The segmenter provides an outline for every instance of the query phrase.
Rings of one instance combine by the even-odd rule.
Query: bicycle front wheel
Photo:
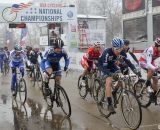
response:
[[[63,111],[66,116],[70,117],[71,115],[71,107],[69,99],[67,94],[63,87],[62,87],[58,85],[57,87],[58,91],[58,98],[57,96],[58,102]]]
[[[94,79],[93,88],[93,97],[96,102],[98,99],[98,89],[99,89],[101,85],[100,84],[100,80],[96,79]]]
[[[47,97],[46,94],[45,84],[46,83],[42,82],[42,93],[45,100],[49,108],[53,108],[52,94],[52,91],[49,89],[47,89],[48,93],[50,93]]]
[[[84,98],[85,100],[85,96],[86,97],[88,93],[86,85],[86,83],[84,83],[83,79],[82,81],[82,76],[83,75],[79,76],[78,82],[78,86],[79,94],[83,100]]]
[[[36,80],[36,76],[34,70],[30,72],[30,76],[31,86],[34,87],[35,87]]]
[[[131,91],[125,90],[122,96],[121,105],[122,114],[125,121],[128,127],[132,129],[136,129],[140,126],[142,119],[142,111],[139,103],[136,97]]]
[[[42,75],[40,71],[37,71],[35,75],[36,79],[36,80],[38,87],[41,87],[42,86],[43,78],[42,80]]]
[[[148,93],[147,92],[147,87],[145,85],[145,80],[140,79],[138,82],[136,82],[133,89],[134,89],[134,94],[137,96],[141,106],[145,108],[146,108],[151,105],[150,97]]]
[[[27,94],[27,89],[25,80],[23,79],[24,78],[20,79],[18,87],[19,98],[22,104],[23,106],[25,102],[26,102]]]

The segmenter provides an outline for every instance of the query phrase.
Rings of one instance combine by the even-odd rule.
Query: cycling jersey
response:
[[[108,75],[108,76],[113,73],[114,73],[118,70],[120,69],[118,68],[116,62],[117,64],[117,61],[121,60],[125,62],[127,65],[133,69],[134,69],[134,67],[132,63],[127,59],[127,56],[125,51],[122,51],[119,56],[116,56],[114,53],[112,48],[109,48],[105,49],[99,59],[99,65],[101,72],[102,70],[103,75]]]
[[[3,63],[7,58],[6,53],[5,55],[5,51],[0,51],[0,68],[2,73],[3,71]]]
[[[136,69],[135,67],[127,57],[127,56],[126,52],[127,53],[124,49],[123,52],[122,50],[119,57],[120,61],[119,59],[120,63],[119,66],[121,70],[122,73],[124,74],[128,74],[129,72],[129,68],[128,68],[129,66],[134,73],[135,68]]]
[[[94,48],[88,48],[86,53],[87,54],[82,57],[88,60],[93,61],[94,59],[98,59],[101,53],[101,51],[94,51]]]
[[[8,61],[9,60],[10,52],[11,51],[5,51]]]
[[[157,68],[154,63],[154,60],[160,57],[160,53],[157,48],[157,47],[152,46],[148,48],[144,50],[144,51],[141,56],[139,60],[140,64],[141,67],[145,69],[148,69],[149,68],[155,71]]]
[[[6,53],[4,52],[6,51],[0,51],[0,60],[2,61],[6,59],[7,57]]]
[[[47,70],[45,69],[49,67],[54,68],[54,65],[56,69],[54,69],[54,71],[57,70],[56,71],[60,70],[60,65],[59,63],[62,57],[64,57],[65,63],[65,67],[68,68],[69,63],[69,59],[67,54],[65,50],[63,48],[62,51],[59,53],[57,53],[55,52],[53,47],[49,48],[45,53],[42,62],[41,60],[41,65],[42,71],[43,71]]]
[[[38,58],[39,54],[38,52],[32,50],[29,55],[28,57],[32,64],[36,64],[38,62]]]
[[[87,68],[89,72],[91,69],[93,69],[93,60],[98,60],[99,57],[101,53],[101,51],[94,51],[94,48],[88,48],[86,54],[82,57],[81,62],[81,64],[83,68]]]
[[[12,52],[11,50],[10,56],[10,60],[13,62],[22,62],[25,57],[25,55],[24,51],[21,51],[18,55],[17,53],[14,49]]]

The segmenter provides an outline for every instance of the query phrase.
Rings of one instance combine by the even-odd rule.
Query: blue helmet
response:
[[[123,47],[124,43],[124,41],[122,39],[118,38],[114,38],[112,41],[112,47],[117,48],[118,48],[118,49]]]

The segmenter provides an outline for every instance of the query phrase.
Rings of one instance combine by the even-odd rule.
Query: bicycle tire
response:
[[[4,65],[3,71],[3,75],[6,76],[7,74],[7,66],[5,62],[4,64],[3,67]]]
[[[25,104],[27,97],[27,88],[25,80],[22,78],[21,78],[19,82],[18,87],[19,97],[22,104],[23,106]],[[23,85],[24,85],[22,88],[21,84],[24,83]],[[22,95],[22,92],[24,92],[24,95]],[[22,99],[23,96],[24,99]]]
[[[36,76],[34,70],[30,72],[30,74],[31,78],[30,76],[31,80],[30,79],[31,82],[31,86],[34,87],[35,87],[36,81]]]
[[[88,93],[86,85],[84,86],[82,86],[80,81],[82,80],[82,75],[80,75],[78,79],[78,86],[79,94],[82,99],[85,99]]]
[[[100,80],[98,79],[94,79],[93,84],[93,98],[97,103],[98,97],[98,89],[101,85],[100,84]],[[98,86],[97,87],[97,85],[98,85]]]
[[[139,80],[135,83],[133,88],[134,92],[135,96],[136,95],[141,106],[142,107],[146,108],[150,106],[151,104],[150,98],[147,94],[146,89],[147,88],[142,86],[145,84],[145,80],[141,79]],[[143,87],[143,91],[142,89]]]
[[[42,84],[43,80],[42,75],[40,71],[36,71],[35,77],[36,75],[36,80],[37,84],[39,87],[43,85]]]
[[[97,97],[98,95],[97,100],[97,106],[98,110],[101,114],[103,116],[106,118],[108,118],[111,114],[108,110],[108,106],[106,101],[105,100],[105,94],[104,89],[101,84],[100,86],[97,90]]]
[[[125,121],[125,122],[130,129],[135,129],[139,128],[140,125],[142,120],[142,110],[139,102],[136,96],[131,91],[127,90],[124,91],[125,94],[122,95],[121,104],[121,108],[123,117]],[[128,118],[130,113],[132,115],[132,117],[136,115],[139,116],[135,118],[137,119],[127,119],[127,116]],[[125,110],[124,106],[122,105],[125,104],[127,105],[126,111]],[[125,112],[130,112],[129,113],[129,114],[126,115]],[[132,101],[134,100],[134,101],[132,104],[131,101]],[[128,107],[129,105],[129,109]]]
[[[51,94],[48,96],[45,95],[45,86],[44,88],[45,85],[43,81],[42,83],[42,92],[44,99],[46,102],[49,108],[53,108],[53,103]],[[50,91],[51,91],[51,90],[50,89]]]
[[[64,88],[59,85],[56,86],[58,91],[58,94],[60,94],[58,95],[58,101],[60,103],[60,106],[65,115],[68,117],[70,117],[71,116],[71,105],[68,96],[65,90],[64,90]],[[67,102],[68,111],[66,112],[65,108],[64,108],[64,103],[62,102],[61,93],[62,93],[63,96],[64,96],[64,99]],[[60,92],[62,92],[60,93]]]

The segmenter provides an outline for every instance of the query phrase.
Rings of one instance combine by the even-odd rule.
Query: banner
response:
[[[35,23],[48,22],[46,23],[53,22],[67,22],[71,20],[75,20],[76,18],[76,14],[75,7],[64,7],[63,5],[52,3],[42,3],[44,2],[38,3],[30,3],[30,2],[26,4],[24,3],[16,4],[18,3],[12,4],[1,4],[0,7],[0,12],[2,16],[0,18],[0,22],[22,22]]]
[[[152,0],[152,5],[153,7],[160,6],[160,0]]]
[[[122,6],[123,12],[122,10],[123,14],[124,14],[136,11],[143,10],[145,7],[145,0],[122,0]]]
[[[126,39],[130,39],[128,40],[135,41],[146,40],[147,38],[147,21],[146,17],[141,17],[143,18],[138,18],[129,20],[123,21],[123,37]]]

